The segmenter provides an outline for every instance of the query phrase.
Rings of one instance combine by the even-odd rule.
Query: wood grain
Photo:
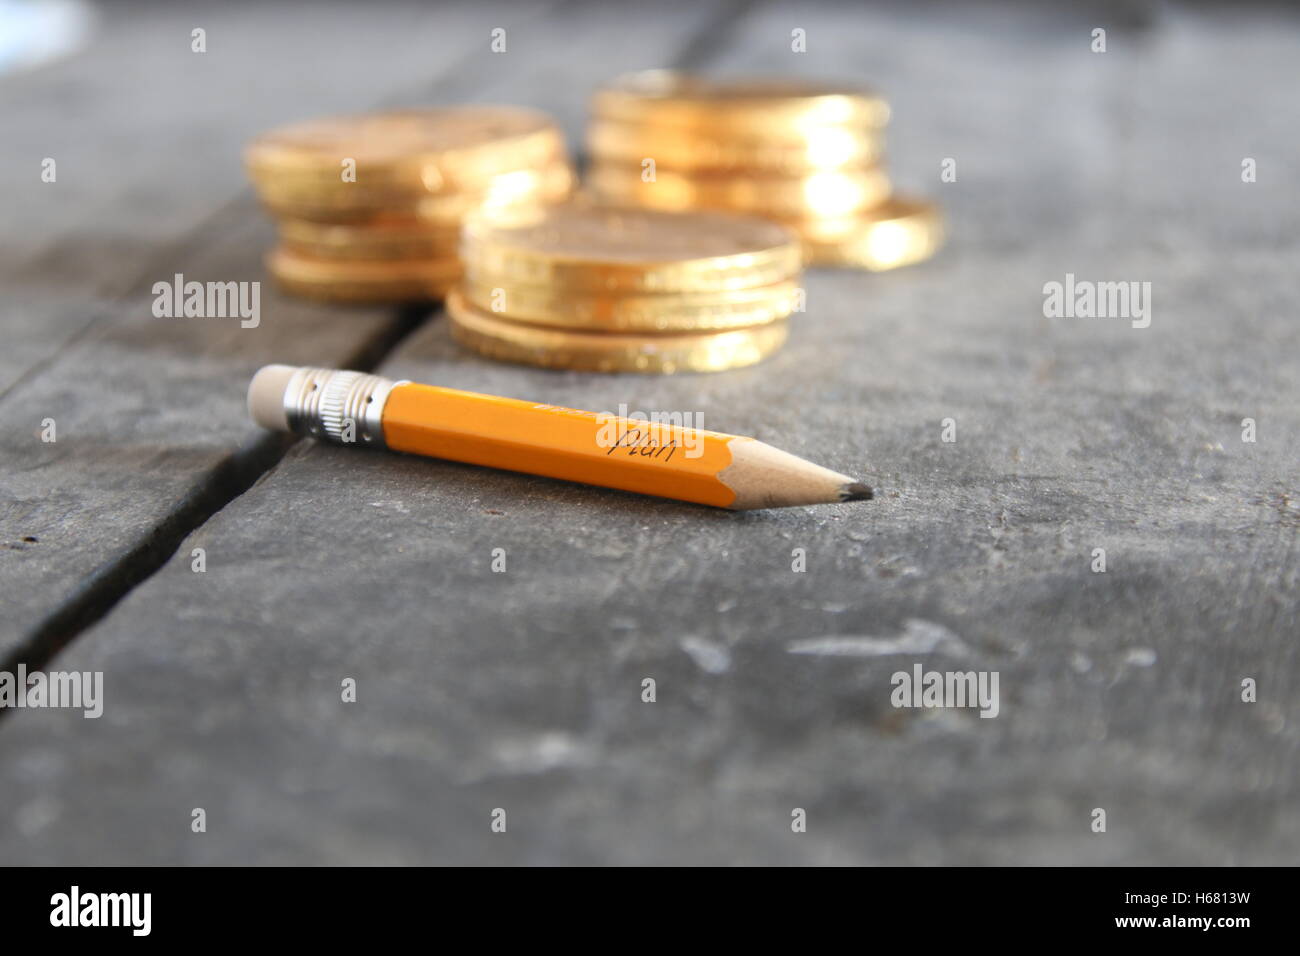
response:
[[[1103,5],[1066,16],[1021,6],[884,7],[764,3],[745,8],[564,6],[511,35],[511,54],[492,62],[464,58],[440,95],[525,102],[558,111],[574,133],[585,90],[609,73],[689,58],[695,67],[806,72],[873,81],[895,105],[888,152],[896,180],[945,203],[953,242],[932,263],[886,275],[815,271],[789,346],[767,364],[722,375],[656,378],[558,373],[494,364],[459,350],[439,317],[402,342],[380,368],[387,375],[586,408],[703,412],[706,427],[749,435],[869,481],[873,502],[741,515],[443,462],[298,443],[272,471],[189,535],[166,564],[55,658],[54,667],[105,671],[105,717],[31,710],[0,718],[0,859],[31,863],[1291,863],[1300,851],[1296,442],[1299,438],[1293,72],[1300,26],[1285,12],[1174,6],[1131,21]],[[153,321],[125,306],[5,397],[5,541],[34,528],[42,543],[0,557],[9,640],[20,638],[85,575],[137,541],[218,460],[253,437],[240,411],[244,373],[263,360],[316,361],[382,332],[388,317],[332,318],[280,302],[266,336]],[[919,663],[928,668],[999,672],[1000,716],[893,708],[890,675]],[[1044,318],[1042,289],[1065,276],[1152,282],[1152,321]],[[180,261],[186,271],[252,269],[265,232],[252,208],[236,207]],[[69,443],[41,450],[22,431],[64,401]],[[1111,24],[1107,54],[1088,53],[1091,28]],[[264,13],[269,48],[294,29]],[[788,53],[793,27],[808,30],[808,54]],[[428,49],[430,68],[456,54],[443,40]],[[1258,182],[1240,181],[1244,156],[1259,158]],[[192,808],[206,808],[208,833],[189,832]],[[943,158],[957,158],[957,183],[938,181]],[[791,833],[791,809],[807,810],[807,833]],[[493,808],[508,811],[507,833],[490,832]],[[1258,680],[1258,702],[1240,701],[1246,677]],[[1090,831],[1096,807],[1107,809],[1107,833]],[[194,547],[206,549],[207,572],[190,570]],[[1245,417],[1257,421],[1258,441],[1240,440]],[[344,679],[356,680],[356,703],[340,701]],[[1106,549],[1107,572],[1093,573],[1094,548]]]

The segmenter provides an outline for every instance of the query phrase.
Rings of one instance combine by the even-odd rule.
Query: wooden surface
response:
[[[465,3],[457,5],[112,5],[82,54],[26,74],[1,77],[0,220],[0,652],[5,664],[105,672],[104,717],[57,710],[0,712],[0,863],[1294,863],[1300,853],[1300,655],[1296,655],[1300,333],[1296,333],[1300,20],[1268,7],[1098,6],[1063,15],[1020,5],[884,6],[700,3],[647,7]],[[300,117],[385,105],[504,100],[552,110],[578,144],[589,89],[620,70],[668,65],[729,72],[779,71],[866,80],[890,97],[889,163],[901,187],[942,201],[954,236],[934,262],[888,275],[814,271],[789,346],[768,364],[734,373],[666,378],[555,373],[491,364],[457,348],[439,311],[323,308],[262,288],[262,323],[153,317],[151,284],[171,279],[260,280],[271,229],[245,187],[238,151],[255,131]],[[581,407],[702,412],[707,427],[750,435],[869,480],[881,493],[872,503],[740,515],[459,465],[280,441],[248,423],[242,397],[251,372],[269,361],[373,368],[394,376]],[[892,708],[890,676],[914,665],[1000,673],[1000,716]],[[1043,285],[1065,277],[1152,282],[1152,320],[1043,318]],[[489,31],[507,28],[508,53],[489,53]],[[1108,52],[1089,52],[1093,27],[1108,29]],[[207,29],[208,53],[189,52],[193,27]],[[57,158],[58,182],[39,182],[43,157]],[[789,52],[794,27],[807,30],[808,53]],[[1258,182],[1241,182],[1242,158],[1257,160]],[[44,418],[57,420],[57,443],[39,441]],[[1258,442],[1241,442],[1242,418],[1257,421]],[[794,807],[807,810],[807,833],[791,833]],[[1258,702],[1240,701],[1245,677],[1258,681]],[[944,158],[957,160],[957,182],[939,181]],[[490,831],[493,809],[507,810],[507,833]],[[792,549],[806,549],[807,572],[792,573]],[[357,702],[340,701],[343,679],[356,679]],[[1094,548],[1106,549],[1107,573],[1092,573]],[[1107,810],[1107,833],[1091,832],[1096,807]],[[955,419],[957,441],[941,442],[942,419]],[[192,549],[205,549],[207,572],[191,571]]]

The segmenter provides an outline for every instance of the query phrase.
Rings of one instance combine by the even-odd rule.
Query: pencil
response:
[[[382,448],[738,510],[868,500],[873,490],[861,482],[750,438],[691,428],[668,421],[644,420],[389,379],[359,372],[271,364],[258,371],[249,386],[248,405],[252,419],[262,426],[340,443]]]

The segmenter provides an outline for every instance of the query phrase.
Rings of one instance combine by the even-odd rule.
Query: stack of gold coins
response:
[[[676,213],[574,202],[542,208],[485,211],[468,219],[462,234],[463,279],[446,297],[453,335],[464,345],[495,359],[566,369],[645,372],[714,371],[754,364],[776,351],[786,341],[788,316],[799,307],[802,252],[798,238],[782,227],[760,219],[713,212]]]
[[[802,237],[808,263],[886,269],[927,259],[943,241],[943,222],[934,204],[897,197],[882,165],[884,128],[889,118],[889,106],[874,94],[794,79],[710,80],[669,71],[651,71],[626,75],[595,94],[587,144],[593,162],[585,183],[595,195],[612,202],[633,203],[664,210],[719,209],[760,215],[788,226]]]
[[[279,221],[280,243],[267,257],[268,268],[281,285],[291,292],[328,301],[392,302],[441,298],[460,275],[457,247],[460,226],[466,215],[479,209],[561,201],[573,190],[574,178],[561,131],[546,115],[515,107],[475,106],[406,110],[309,121],[274,130],[257,138],[246,151],[246,164],[261,201]]]

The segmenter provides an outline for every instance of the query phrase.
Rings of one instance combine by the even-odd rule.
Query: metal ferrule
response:
[[[405,383],[362,372],[303,367],[295,372],[285,389],[284,407],[290,431],[335,443],[386,448],[382,426],[382,414],[387,399],[394,386]]]

